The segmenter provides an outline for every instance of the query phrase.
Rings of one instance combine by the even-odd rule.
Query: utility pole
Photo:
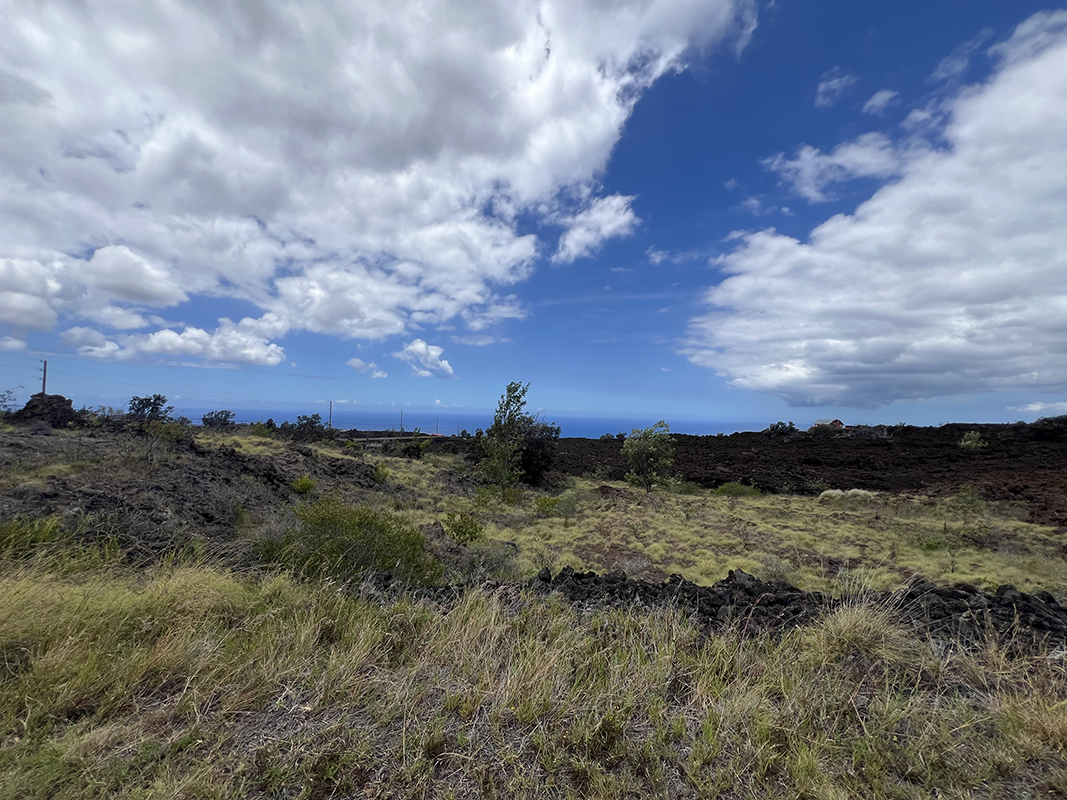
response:
[[[400,413],[400,433],[403,434],[404,432],[403,414],[403,410],[401,410]]]
[[[435,430],[435,434],[439,435],[439,423],[440,419],[438,415]]]
[[[42,368],[42,385],[41,394],[46,394],[47,378],[47,368],[48,364],[47,360],[42,360],[43,367]]]
[[[332,429],[332,418],[333,402],[331,399],[329,402],[329,412],[328,423],[327,427]]]

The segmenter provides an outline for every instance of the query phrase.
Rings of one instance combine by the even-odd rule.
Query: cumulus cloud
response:
[[[889,89],[877,91],[864,105],[862,109],[863,112],[877,116],[882,114],[890,104],[897,102],[899,92]]]
[[[806,145],[800,148],[794,158],[787,158],[783,152],[762,161],[763,166],[770,171],[778,173],[784,182],[797,194],[814,203],[824,202],[832,198],[825,191],[829,186],[862,177],[887,178],[898,174],[908,155],[883,133],[873,132],[862,135],[853,141],[840,144],[829,153],[823,153],[819,149]]]
[[[0,350],[5,351],[16,351],[26,349],[26,342],[23,340],[8,336],[0,338]]]
[[[358,358],[352,358],[345,363],[351,367],[362,373],[369,373],[372,379],[388,378],[388,373],[378,368],[377,364],[373,362],[366,362]]]
[[[560,239],[557,251],[551,260],[555,263],[571,263],[577,259],[593,255],[608,238],[628,236],[640,221],[631,209],[632,196],[613,195],[596,199],[588,208],[577,214],[562,220],[568,229]]]
[[[838,66],[822,74],[817,87],[815,106],[819,108],[830,108],[853,86],[859,81],[859,77],[843,70]]]
[[[0,270],[0,321],[16,331],[93,324],[124,330],[155,326],[148,311],[204,296],[238,299],[284,321],[279,331],[303,329],[353,339],[382,339],[419,326],[462,323],[474,330],[525,314],[507,288],[527,277],[543,251],[565,263],[594,252],[607,238],[628,233],[636,221],[627,197],[599,197],[599,179],[636,101],[660,75],[685,68],[688,52],[706,48],[745,45],[755,25],[755,0],[491,1],[474,6],[457,0],[223,4],[150,2],[128,8],[105,4],[19,4],[0,34],[0,260],[21,261],[37,282]],[[269,345],[232,343],[221,321],[220,332],[148,330],[136,340],[108,334],[122,355],[176,349],[198,358],[230,352],[263,364],[278,355]],[[532,218],[548,233],[564,228],[558,246],[520,230],[518,220]]]
[[[963,89],[945,103],[944,148],[928,148],[900,164],[898,180],[880,189],[851,214],[839,214],[816,227],[806,243],[769,229],[743,235],[737,247],[714,262],[729,277],[708,292],[709,312],[692,320],[686,354],[696,363],[713,368],[735,386],[775,394],[795,405],[843,405],[872,408],[900,400],[1002,390],[1064,393],[1067,346],[1067,181],[1067,11],[1033,16],[994,52],[1000,66],[984,84]]]
[[[393,352],[392,356],[411,364],[414,374],[419,377],[429,377],[435,374],[439,377],[450,377],[454,375],[453,369],[447,360],[440,359],[444,348],[434,345],[430,345],[423,340],[418,338],[404,345],[401,351]]]
[[[61,338],[76,348],[80,354],[96,358],[132,359],[144,356],[159,356],[169,360],[193,357],[206,361],[239,364],[274,366],[284,360],[284,351],[279,345],[269,342],[264,334],[265,325],[262,320],[244,319],[237,323],[223,317],[215,331],[211,332],[197,327],[187,326],[181,330],[165,329],[148,334],[122,335],[109,338],[99,331],[83,326],[75,326],[63,332]]]

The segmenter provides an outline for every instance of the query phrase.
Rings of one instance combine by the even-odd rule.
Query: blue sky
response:
[[[832,416],[855,422],[1011,421],[1067,412],[1067,9],[1028,2],[858,3],[725,0],[647,0],[643,2],[382,3],[139,4],[136,9],[64,3],[0,4],[0,386],[34,390],[41,358],[49,361],[50,387],[83,405],[122,404],[132,395],[163,391],[180,406],[315,410],[331,398],[337,408],[486,409],[512,379],[531,383],[529,402],[554,416],[585,414],[668,421],[713,420],[741,429]]]

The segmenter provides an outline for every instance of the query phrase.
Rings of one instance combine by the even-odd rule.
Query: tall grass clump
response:
[[[266,562],[281,566],[309,578],[330,578],[342,581],[356,580],[367,570],[384,571],[412,583],[434,583],[441,577],[441,566],[428,551],[424,535],[402,518],[389,512],[376,510],[366,504],[350,505],[332,494],[313,502],[302,505],[293,510],[298,522],[278,539],[264,539],[257,543],[258,552]]]

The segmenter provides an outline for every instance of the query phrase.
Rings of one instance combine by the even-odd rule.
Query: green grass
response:
[[[1011,797],[1026,787],[1036,796],[1062,796],[1067,789],[1067,664],[1038,656],[1009,659],[997,648],[939,656],[877,607],[846,607],[816,625],[773,638],[707,637],[676,613],[579,613],[552,600],[469,592],[447,613],[403,600],[383,605],[339,592],[330,584],[296,584],[284,577],[254,580],[203,567],[63,578],[34,568],[7,569],[0,585],[0,798],[347,797],[692,797],[830,798]]]

